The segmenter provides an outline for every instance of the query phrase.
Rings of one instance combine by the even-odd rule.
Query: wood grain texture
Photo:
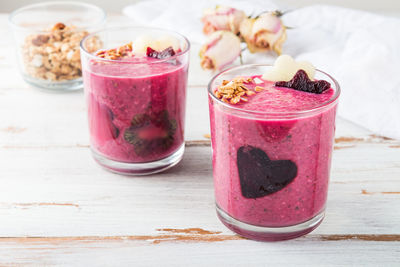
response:
[[[0,18],[0,61],[0,220],[0,266],[225,266],[400,266],[400,141],[377,136],[343,119],[338,120],[326,218],[319,228],[305,237],[286,242],[264,243],[246,240],[232,233],[219,222],[215,214],[214,203],[206,84],[213,74],[200,71],[197,54],[199,44],[193,44],[187,103],[186,138],[186,150],[182,163],[163,173],[146,177],[128,177],[109,173],[98,166],[90,156],[85,105],[82,92],[63,94],[53,94],[32,88],[24,83],[18,73],[12,51],[11,35],[6,28],[7,15],[3,14]],[[110,25],[119,25],[128,21],[120,17],[112,17]]]
[[[44,240],[37,242],[16,242],[12,241],[0,242],[0,250],[10,252],[2,257],[0,264],[7,266],[124,266],[272,266],[394,266],[399,266],[399,255],[398,248],[400,242],[358,241],[341,240],[331,241],[322,241],[317,237],[304,237],[299,239],[285,242],[273,243],[264,243],[238,239],[221,242],[202,242],[198,243],[184,242],[163,242],[156,244],[152,242],[140,240],[105,240],[101,241],[95,240],[71,240],[63,242]]]
[[[0,215],[3,219],[0,236],[4,237],[33,236],[90,236],[143,235],[154,234],[157,229],[168,228],[181,229],[198,227],[206,230],[228,232],[218,221],[214,212],[210,147],[200,144],[187,147],[183,161],[176,167],[166,172],[149,177],[128,177],[112,174],[100,168],[91,158],[89,149],[84,147],[59,147],[47,148],[44,153],[43,148],[19,149],[8,149],[0,151],[0,162],[7,162],[7,166],[2,166],[2,179],[4,183],[0,190]],[[400,183],[398,179],[400,172],[399,164],[400,150],[390,148],[384,144],[363,143],[354,148],[334,151],[331,182],[326,221],[316,230],[317,234],[400,234],[400,213],[400,195],[383,193],[400,191]],[[377,157],[372,159],[368,151],[372,151]],[[366,195],[363,190],[375,193]],[[388,219],[387,214],[393,214]],[[23,166],[24,172],[19,167]]]

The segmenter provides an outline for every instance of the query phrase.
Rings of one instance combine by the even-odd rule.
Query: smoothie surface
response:
[[[163,63],[159,63],[161,60],[152,58],[144,57],[133,57],[131,58],[122,60],[115,63],[99,63],[94,61],[90,67],[92,72],[104,76],[113,77],[111,76],[120,77],[148,77],[153,75],[164,74],[172,72],[179,68],[182,68],[182,65],[171,61],[171,65],[166,61]]]
[[[253,76],[252,79],[258,78],[261,82],[257,83],[253,82],[244,84],[251,90],[257,86],[263,87],[264,89],[252,96],[248,97],[248,102],[241,101],[233,106],[246,110],[265,112],[293,112],[309,110],[320,106],[331,99],[335,93],[335,90],[331,88],[320,94],[317,94],[300,91],[289,88],[274,86],[274,82],[266,81],[261,79],[260,76]]]

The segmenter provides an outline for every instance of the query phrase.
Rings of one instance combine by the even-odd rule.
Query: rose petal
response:
[[[281,52],[283,43],[286,39],[286,28],[283,24],[281,20],[276,14],[275,12],[268,12],[261,15],[257,18],[249,18],[243,21],[240,26],[240,32],[243,38],[246,42],[251,53],[255,52],[273,50],[279,55]]]
[[[240,24],[246,17],[245,13],[242,11],[234,8],[222,6],[218,6],[214,9],[206,9],[203,14],[202,21],[204,23],[203,32],[207,35],[219,30],[223,30],[230,31],[236,34],[239,32],[239,28]]]
[[[240,41],[239,37],[232,33],[227,31],[217,31],[212,34],[207,41],[203,46],[200,52],[200,56],[202,60],[201,64],[204,69],[221,69],[225,66],[231,63],[239,56],[241,52]]]

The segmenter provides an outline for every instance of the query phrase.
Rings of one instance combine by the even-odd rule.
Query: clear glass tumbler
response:
[[[332,97],[321,105],[308,109],[304,109],[293,112],[265,112],[261,110],[254,111],[243,109],[239,106],[227,104],[216,97],[213,92],[225,80],[231,80],[238,76],[263,75],[271,66],[266,65],[246,65],[226,70],[213,78],[208,86],[212,144],[213,152],[213,170],[217,215],[228,228],[241,235],[252,239],[269,241],[291,239],[305,234],[316,228],[323,220],[328,188],[335,127],[335,117],[340,89],[338,83],[328,74],[317,70],[314,78],[329,81],[334,92]]]
[[[58,2],[45,2],[26,6],[16,10],[9,17],[9,23],[14,34],[16,46],[18,65],[21,73],[25,81],[36,87],[54,91],[73,91],[83,88],[82,75],[79,44],[81,40],[90,33],[102,29],[105,23],[106,13],[100,8],[90,4],[74,2],[60,1]],[[97,50],[100,44],[94,42],[91,50]]]
[[[81,52],[85,93],[88,109],[89,128],[92,154],[97,162],[108,170],[123,174],[140,175],[160,172],[177,164],[182,158],[184,151],[184,128],[187,82],[190,44],[185,37],[175,32],[160,29],[136,27],[122,27],[120,28],[111,28],[94,33],[86,37],[81,44]],[[111,49],[128,44],[140,36],[147,36],[153,38],[168,36],[172,37],[179,41],[181,50],[173,56],[162,59],[149,59],[144,56],[131,60],[114,60],[99,57],[89,49],[94,40],[100,40],[102,45],[101,49]]]

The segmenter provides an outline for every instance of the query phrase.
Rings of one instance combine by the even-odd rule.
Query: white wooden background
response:
[[[211,151],[209,141],[204,135],[209,133],[206,85],[211,75],[200,71],[197,57],[198,45],[192,45],[192,60],[188,93],[187,128],[186,133],[187,145],[184,159],[179,165],[164,173],[146,177],[126,177],[110,173],[100,168],[91,157],[88,144],[88,134],[83,92],[59,94],[45,92],[29,87],[18,74],[14,59],[11,36],[6,26],[7,14],[2,14],[0,20],[0,266],[233,266],[400,266],[400,141],[377,136],[340,118],[338,122],[326,218],[319,228],[307,236],[295,240],[275,243],[263,243],[242,239],[224,227],[215,215],[211,166]],[[125,21],[122,17],[111,17],[110,24],[119,24]]]

